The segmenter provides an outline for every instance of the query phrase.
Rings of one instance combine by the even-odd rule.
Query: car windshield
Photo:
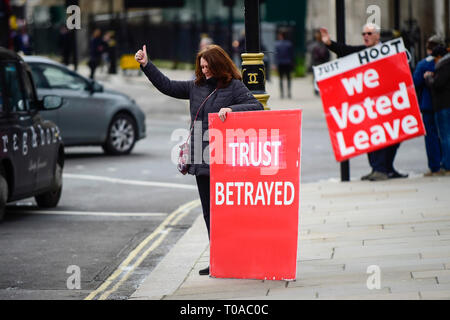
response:
[[[46,64],[38,64],[34,63],[30,65],[34,81],[38,89],[58,89],[81,90],[86,90],[87,82],[83,79],[67,70],[65,70],[59,67]]]

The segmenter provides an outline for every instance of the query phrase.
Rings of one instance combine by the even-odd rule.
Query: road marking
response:
[[[85,298],[85,300],[93,300],[96,296],[100,295],[99,300],[105,300],[115,291],[120,287],[123,282],[127,280],[132,273],[152,251],[156,249],[168,235],[170,230],[167,230],[174,221],[179,221],[178,216],[184,216],[195,208],[200,205],[200,200],[194,200],[181,206],[169,215],[154,231],[135,248],[113,273],[105,282]],[[145,247],[155,238],[157,238],[151,245],[149,248],[144,251]],[[113,286],[110,290],[106,291],[112,284]]]
[[[113,178],[107,177],[88,175],[84,175],[64,173],[63,176],[65,178],[76,179],[91,180],[107,182],[119,184],[123,184],[141,186],[161,187],[170,188],[182,189],[193,190],[197,190],[197,187],[194,185],[181,184],[171,183],[160,182],[148,181],[144,181],[124,179]]]
[[[119,217],[147,217],[166,216],[169,214],[165,213],[133,213],[127,212],[129,213],[111,212],[97,212],[75,211],[60,211],[38,210],[26,210],[19,213],[30,214],[56,215],[68,215],[91,216],[96,216]]]

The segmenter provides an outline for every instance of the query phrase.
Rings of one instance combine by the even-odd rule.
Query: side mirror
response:
[[[61,107],[63,102],[63,98],[59,96],[53,95],[46,95],[48,96],[44,96],[42,102],[42,106],[44,110],[53,110],[57,109]]]
[[[88,88],[91,93],[99,92],[103,92],[104,90],[103,86],[97,82],[96,81],[92,81],[89,85],[89,87]]]

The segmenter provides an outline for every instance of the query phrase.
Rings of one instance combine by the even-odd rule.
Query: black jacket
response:
[[[189,174],[196,175],[209,175],[209,156],[208,152],[204,152],[209,143],[208,139],[203,139],[208,128],[208,113],[218,113],[221,108],[227,107],[231,108],[233,112],[259,110],[264,109],[261,103],[252,94],[242,81],[233,79],[227,87],[218,89],[207,101],[198,115],[191,139],[191,165],[189,169]],[[190,107],[191,123],[193,122],[202,103],[209,94],[215,89],[215,85],[210,82],[203,85],[196,85],[194,80],[188,81],[172,81],[163,74],[149,61],[145,68],[142,68],[145,74],[155,87],[161,92],[171,97],[190,100]],[[202,147],[201,153],[195,146],[200,145],[200,140]],[[194,130],[200,123],[202,129],[200,134],[200,130]],[[204,153],[204,157],[200,156]]]
[[[355,53],[366,49],[368,48],[364,45],[356,46],[348,45],[331,41],[331,43],[327,48],[331,51],[335,53],[340,57],[346,56],[350,54]]]
[[[426,79],[427,85],[429,85],[432,92],[433,108],[435,112],[450,108],[450,53],[447,53],[436,65],[434,75],[433,77],[429,77]]]

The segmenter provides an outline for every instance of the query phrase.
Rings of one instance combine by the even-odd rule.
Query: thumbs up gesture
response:
[[[148,61],[148,57],[147,52],[146,45],[143,45],[143,46],[142,50],[138,50],[135,56],[136,61],[142,65],[142,67],[145,67],[147,65]]]

